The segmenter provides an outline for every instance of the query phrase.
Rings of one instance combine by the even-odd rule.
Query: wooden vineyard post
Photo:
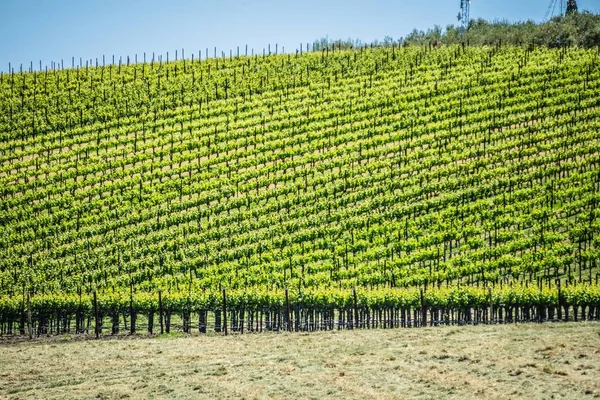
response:
[[[228,335],[227,316],[227,308],[226,289],[224,288],[222,289],[223,305],[223,321],[224,333],[226,337]]]
[[[154,324],[154,311],[150,311],[149,313],[148,311],[148,332],[151,336],[153,334]]]
[[[561,287],[560,280],[557,280],[557,284],[558,300],[557,314],[558,320],[562,320],[562,302]]]
[[[21,335],[25,335],[26,333],[27,317],[27,298],[25,288],[25,286],[23,286],[22,299],[22,307],[20,315],[19,331]]]
[[[160,290],[158,291],[159,311],[159,317],[160,329],[160,333],[163,334],[164,332],[164,323],[163,314],[162,295],[162,291]]]
[[[95,337],[98,339],[100,331],[99,333],[100,328],[99,323],[98,306],[97,301],[97,294],[95,290],[94,289],[93,294],[94,309],[95,321]]]
[[[84,314],[82,311],[82,298],[81,300],[82,294],[81,287],[78,287],[78,293],[79,299],[78,308],[76,314],[76,333],[83,333],[84,331]]]
[[[424,296],[423,290],[424,289],[420,288],[421,312],[421,326],[426,326],[427,322],[427,313]]]
[[[286,318],[287,330],[290,331],[292,330],[290,316],[290,309],[289,296],[288,289],[286,286],[285,291],[286,311]]]
[[[31,341],[33,334],[31,308],[30,294],[28,291],[27,296],[27,318],[28,332],[28,336]]]
[[[493,315],[494,317],[493,309],[493,305],[492,288],[490,287],[488,287],[489,303],[489,312],[488,323],[491,324],[493,323]]]
[[[206,333],[206,320],[207,312],[204,310],[200,310],[199,315],[199,333],[201,334]]]
[[[356,291],[356,287],[353,287],[353,297],[354,315],[354,319],[353,328],[357,328],[359,327],[358,318],[357,296]]]
[[[216,333],[220,333],[222,330],[222,310],[218,309],[216,310],[214,310],[214,329]]]
[[[130,284],[130,302],[129,306],[130,310],[129,309],[130,315],[130,334],[134,336],[136,329],[136,317],[133,304],[133,281],[131,281]]]

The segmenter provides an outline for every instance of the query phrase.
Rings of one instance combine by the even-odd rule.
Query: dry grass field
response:
[[[267,334],[228,336],[128,338],[92,340],[64,337],[46,338],[32,342],[0,340],[0,398],[14,399],[37,398],[51,399],[80,398],[101,399],[150,398],[278,398],[355,398],[360,399],[441,398],[567,398],[580,399],[600,397],[600,323],[558,323],[560,324],[451,327],[386,330]]]

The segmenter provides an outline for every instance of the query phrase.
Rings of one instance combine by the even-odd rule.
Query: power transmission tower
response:
[[[551,0],[543,21],[547,21],[555,16],[556,5],[559,4],[559,15],[564,16],[578,12],[578,6],[576,0]],[[565,9],[565,3],[566,5],[566,12]]]
[[[577,0],[568,0],[567,4],[566,15],[579,12],[578,11],[578,7],[576,1]]]
[[[467,31],[469,26],[470,16],[470,6],[471,0],[461,0],[460,9],[460,11],[457,17],[459,22],[460,22],[461,28],[460,26],[461,33],[463,33]]]

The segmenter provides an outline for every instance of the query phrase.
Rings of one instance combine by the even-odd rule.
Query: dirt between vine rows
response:
[[[58,337],[32,341],[0,341],[0,398],[13,399],[37,398],[53,399],[78,398],[102,399],[147,398],[278,398],[358,398],[396,399],[401,398],[506,398],[571,398],[575,399],[600,398],[600,322],[509,325],[342,331],[306,333],[280,333],[232,335],[225,337],[215,335],[186,337],[180,335],[119,339],[86,340]]]

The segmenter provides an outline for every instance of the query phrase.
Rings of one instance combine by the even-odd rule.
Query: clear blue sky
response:
[[[43,66],[64,59],[65,66],[71,65],[71,57],[95,60],[105,54],[107,59],[138,55],[144,52],[173,56],[176,49],[185,49],[187,57],[201,49],[203,57],[208,46],[211,56],[216,45],[219,54],[247,45],[259,53],[270,44],[274,47],[275,43],[289,51],[297,48],[301,42],[306,43],[327,35],[331,38],[358,38],[366,42],[390,36],[397,38],[407,35],[413,28],[424,29],[438,24],[443,27],[456,23],[460,0],[304,0],[300,1],[276,0],[0,0],[0,71],[7,71],[9,61],[17,72],[20,63],[27,70],[32,60],[35,69],[39,69],[39,60]],[[471,18],[519,20],[542,20],[551,0],[472,0]],[[600,0],[578,0],[579,8],[600,13]]]

